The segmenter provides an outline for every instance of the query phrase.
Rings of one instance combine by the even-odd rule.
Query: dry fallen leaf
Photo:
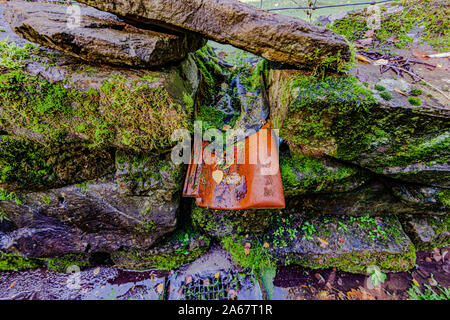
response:
[[[413,278],[412,281],[415,286],[420,287],[420,285],[417,280]]]
[[[366,39],[362,39],[358,41],[361,45],[365,46],[371,44],[373,40],[372,38],[364,38]]]
[[[269,243],[267,242],[266,241],[263,245],[264,248],[269,248]]]
[[[327,247],[329,243],[325,240],[320,238],[319,236],[318,239],[320,242],[320,246],[323,248]]]
[[[330,300],[331,296],[330,295],[327,291],[323,290],[324,291],[320,291],[318,294],[318,298],[321,300]]]
[[[97,267],[97,268],[93,270],[93,275],[95,275],[99,274],[100,270],[100,267]]]
[[[400,90],[401,89],[394,88],[395,91],[404,96],[408,97],[408,94]]]
[[[250,249],[248,248],[244,248],[244,253],[245,255],[249,255],[250,253]]]
[[[370,60],[369,60],[365,57],[361,55],[358,55],[357,53],[356,57],[358,61],[366,64],[370,64],[371,63]]]
[[[216,170],[212,173],[212,177],[217,184],[220,184],[223,179],[223,175],[224,175],[222,171],[220,170]]]
[[[17,282],[12,283],[9,287],[9,289],[10,289],[17,285]]]
[[[428,53],[424,51],[419,49],[414,49],[416,50],[412,50],[412,55],[417,58],[424,59],[429,59],[428,54]]]

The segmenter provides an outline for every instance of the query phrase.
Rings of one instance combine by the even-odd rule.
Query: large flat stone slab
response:
[[[23,1],[8,2],[5,16],[13,31],[28,40],[64,52],[92,63],[105,63],[113,65],[136,67],[154,67],[181,61],[186,58],[187,54],[198,49],[205,44],[201,36],[190,33],[171,34],[135,28],[121,21],[113,15],[88,7],[81,7],[79,21],[74,21],[66,5],[43,3],[31,3]]]
[[[338,68],[342,61],[348,60],[350,56],[349,46],[343,38],[326,28],[313,25],[302,20],[282,15],[271,13],[240,2],[236,0],[173,0],[169,1],[147,0],[130,1],[108,0],[82,0],[81,2],[105,11],[116,14],[130,23],[138,26],[150,25],[182,31],[187,30],[204,36],[221,43],[226,43],[253,53],[269,60],[305,68],[312,68],[328,60],[329,68]]]

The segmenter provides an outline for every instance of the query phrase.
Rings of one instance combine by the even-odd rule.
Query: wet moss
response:
[[[23,257],[23,256],[11,254],[0,252],[0,271],[18,271],[30,269],[34,269],[39,268],[45,266],[42,260]]]
[[[192,218],[194,225],[205,233],[213,237],[220,238],[233,235],[242,235],[248,233],[255,233],[253,234],[263,233],[266,228],[270,225],[274,217],[278,214],[278,210],[258,210],[254,209],[246,210],[232,210],[228,211],[207,209],[198,207],[194,203],[192,210]]]
[[[151,249],[126,249],[122,251],[114,252],[111,257],[118,266],[129,269],[144,270],[153,268],[169,270],[173,270],[185,264],[192,262],[206,252],[209,247],[210,239],[200,234],[188,223],[171,234],[164,237],[160,240],[158,244]]]
[[[328,154],[347,159],[353,158],[368,146],[370,141],[361,129],[367,124],[369,111],[376,102],[369,90],[359,84],[356,78],[349,76],[332,76],[320,78],[309,76],[299,75],[292,83],[291,90],[297,98],[289,105],[290,116],[283,122],[283,126],[280,131],[280,136],[295,144],[304,146],[312,150],[322,151],[326,150]],[[339,145],[339,150],[335,145]]]
[[[294,262],[297,264],[314,269],[324,269],[333,267],[343,271],[352,273],[367,274],[367,267],[374,265],[380,268],[380,271],[387,273],[388,272],[400,272],[412,269],[416,263],[416,259],[415,248],[413,244],[410,244],[407,251],[402,254],[376,253],[365,251],[358,251],[337,255],[334,257],[330,257],[324,260],[322,256],[318,255],[310,255],[300,258],[296,258]]]
[[[280,169],[285,195],[290,196],[307,193],[340,191],[345,190],[347,185],[350,187],[359,174],[359,170],[346,166],[339,166],[331,167],[327,166],[324,159],[320,159],[310,155],[301,154],[297,154],[292,157],[280,157]]]
[[[250,237],[246,238],[242,236],[229,236],[221,239],[221,246],[230,253],[235,262],[240,266],[252,270],[259,270],[273,267],[276,265],[275,261],[263,244],[256,238]]]
[[[117,75],[105,80],[100,89],[91,89],[85,92],[70,88],[70,83],[56,83],[52,84],[44,80],[26,73],[19,67],[12,68],[7,66],[8,70],[0,75],[0,106],[2,110],[0,121],[7,129],[22,128],[32,131],[50,145],[67,140],[69,134],[74,134],[79,138],[83,139],[91,146],[100,146],[104,145],[125,146],[135,150],[150,149],[159,149],[171,146],[170,136],[175,129],[182,128],[191,128],[189,109],[192,109],[192,101],[178,102],[171,99],[167,90],[161,87],[155,87],[152,82],[148,82],[151,72],[139,78],[129,81],[122,76]],[[14,61],[21,66],[24,62],[20,55],[14,54]],[[23,52],[27,54],[27,48],[20,48]],[[3,59],[10,54],[3,52]],[[181,104],[187,103],[187,107]]]
[[[61,257],[55,258],[30,258],[24,257],[18,254],[12,254],[8,253],[0,252],[0,271],[18,271],[41,268],[44,267],[53,272],[65,273],[68,267],[75,265],[81,268],[89,266],[90,264],[87,258],[84,254],[69,254]]]

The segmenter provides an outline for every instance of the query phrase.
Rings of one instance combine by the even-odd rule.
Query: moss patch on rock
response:
[[[67,272],[67,268],[71,266],[76,266],[81,269],[90,266],[89,260],[87,255],[81,254],[73,254],[55,258],[30,258],[24,257],[18,254],[12,254],[8,253],[0,252],[0,271],[18,271],[41,268],[44,267],[53,272],[63,273]]]
[[[193,229],[191,225],[187,224],[180,229],[169,235],[164,237],[157,245],[152,248],[145,250],[134,249],[130,248],[112,253],[111,257],[115,264],[123,268],[142,270],[153,268],[171,270],[175,269],[183,265],[191,262],[206,252],[209,246],[210,240],[206,237],[200,234]]]
[[[413,28],[423,26],[423,31],[421,35],[421,40],[428,43],[441,52],[446,52],[450,47],[450,27],[449,18],[450,14],[448,5],[445,1],[439,0],[408,0],[393,4],[403,6],[395,10],[389,10],[392,6],[381,7],[380,27],[374,30],[374,39],[379,47],[393,45],[399,48],[406,48],[408,44],[412,42],[412,38],[408,34]],[[337,33],[345,36],[348,40],[353,41],[361,39],[365,37],[365,33],[369,30],[368,21],[372,21],[375,12],[366,9],[351,12],[346,16],[340,19],[336,20],[330,28]],[[388,40],[391,36],[396,36],[399,40],[393,42]]]
[[[5,65],[6,70],[0,75],[0,127],[8,131],[39,140],[49,145],[60,142],[76,139],[85,141],[89,146],[113,146],[139,150],[165,149],[174,144],[170,139],[173,130],[181,128],[192,129],[191,118],[193,109],[191,103],[187,105],[182,96],[174,97],[171,87],[177,87],[182,94],[184,88],[182,83],[178,86],[177,82],[183,81],[177,68],[168,73],[146,71],[137,76],[128,77],[119,72],[105,78],[99,88],[90,87],[88,91],[76,89],[69,76],[65,81],[52,83],[25,72],[25,64],[36,57],[30,55],[26,48],[15,47],[14,53],[2,51],[2,59],[12,59],[15,63],[12,67]],[[83,76],[90,74],[86,71],[82,71]],[[28,60],[22,56],[27,56]]]
[[[363,184],[365,180],[364,174],[357,168],[344,165],[326,159],[300,153],[290,156],[280,156],[280,168],[284,191],[286,196],[293,196],[308,193],[318,193],[343,192],[351,190]]]
[[[194,225],[205,233],[213,237],[219,238],[226,237],[233,235],[243,235],[247,233],[262,233],[266,228],[270,226],[274,216],[278,214],[278,210],[226,210],[228,211],[207,209],[198,207],[194,203],[192,211],[192,218]]]
[[[407,215],[401,219],[403,227],[412,240],[418,250],[431,250],[435,248],[444,247],[450,245],[450,216],[419,216]]]

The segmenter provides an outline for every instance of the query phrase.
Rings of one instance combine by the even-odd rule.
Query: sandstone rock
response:
[[[194,103],[199,87],[200,76],[195,62],[191,55],[178,65],[163,71],[154,71],[94,66],[80,63],[72,58],[44,48],[31,47],[14,35],[4,21],[0,17],[0,24],[5,31],[0,34],[0,40],[19,41],[16,45],[0,42],[4,52],[16,50],[17,55],[12,55],[12,60],[2,67],[0,96],[0,130],[25,139],[48,145],[60,144],[69,141],[102,148],[115,147],[145,151],[167,149],[176,143],[171,141],[171,133],[176,129],[183,128],[190,129],[192,125],[191,117],[193,112]]]
[[[328,67],[336,69],[346,60],[350,57],[349,47],[345,40],[328,29],[310,24],[302,20],[261,10],[235,0],[221,0],[167,1],[145,0],[134,1],[102,0],[82,0],[81,2],[95,7],[104,11],[112,12],[131,24],[142,26],[146,25],[181,31],[187,30],[204,36],[217,42],[226,43],[253,53],[266,59],[305,68],[311,68],[331,60]]]
[[[114,162],[111,150],[94,149],[90,149],[80,144],[68,143],[61,145],[44,146],[31,142],[9,136],[0,136],[0,187],[8,191],[18,191],[22,190],[35,191],[61,187],[86,181],[96,179],[114,171]]]
[[[271,228],[266,238],[269,245],[268,251],[279,264],[297,264],[307,267],[318,269],[333,267],[343,271],[366,274],[369,266],[377,266],[382,272],[392,272],[405,271],[414,267],[416,258],[414,246],[403,230],[397,219],[393,217],[387,218],[338,218],[334,217],[316,218],[301,218],[297,216],[291,219],[281,220]]]
[[[113,65],[135,67],[155,67],[181,61],[186,58],[189,52],[197,50],[205,43],[200,36],[192,34],[169,34],[132,27],[118,20],[114,15],[105,13],[92,8],[80,7],[79,21],[71,21],[72,17],[68,11],[68,7],[59,4],[37,3],[32,3],[20,1],[9,2],[5,14],[5,18],[10,24],[13,31],[30,41],[64,52],[92,63],[104,63]]]
[[[321,79],[311,77],[307,74],[290,70],[271,70],[269,74],[269,83],[268,88],[271,107],[271,117],[276,128],[280,129],[280,137],[287,141],[293,153],[310,152],[318,155],[323,154],[354,163],[378,173],[406,181],[447,188],[450,181],[449,150],[448,152],[450,120],[444,105],[435,100],[430,100],[420,107],[413,107],[407,100],[400,98],[394,102],[385,100],[351,76],[331,76]]]
[[[444,247],[450,244],[450,216],[430,216],[425,217],[421,216],[409,215],[402,217],[401,221],[404,229],[414,243],[417,249],[422,250],[431,250],[437,247]]]

